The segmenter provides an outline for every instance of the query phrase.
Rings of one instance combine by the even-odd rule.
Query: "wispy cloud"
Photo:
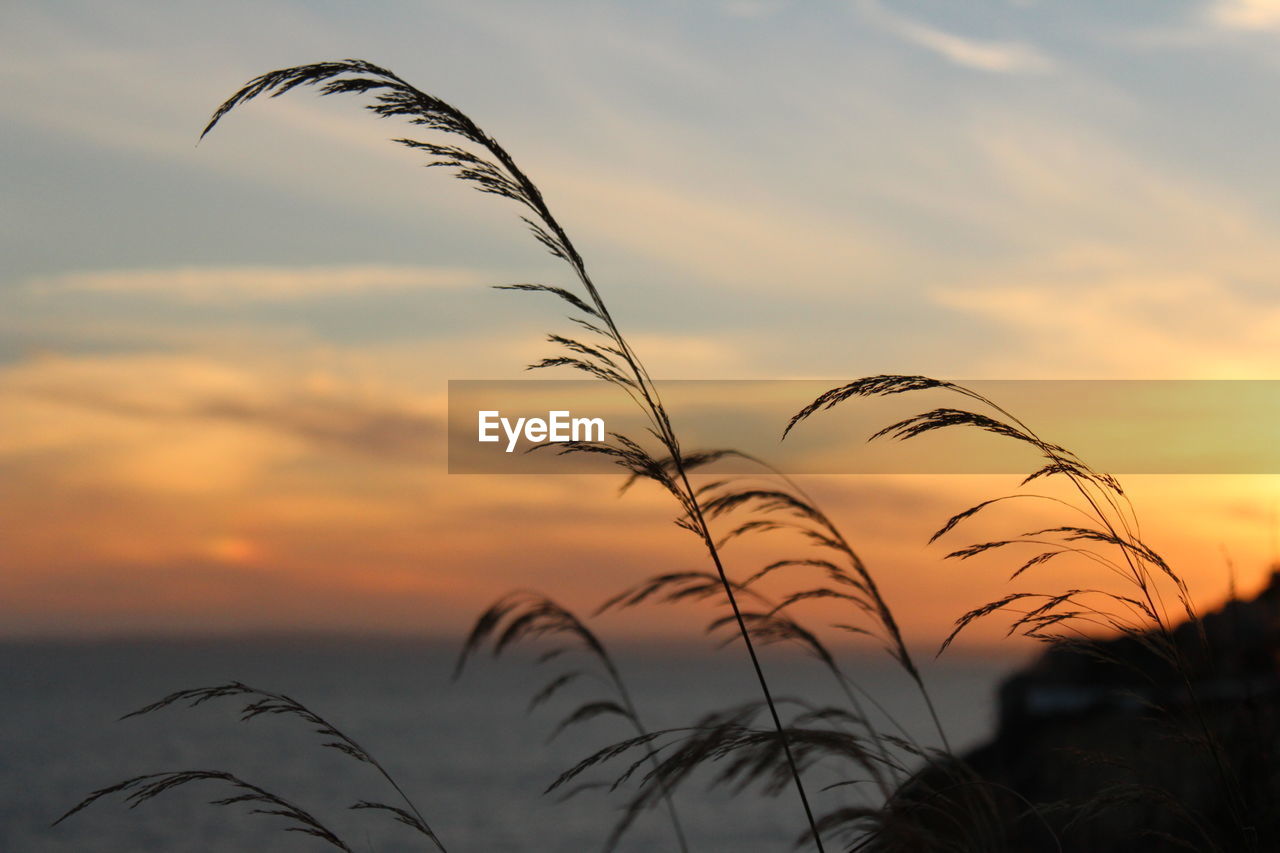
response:
[[[962,314],[983,318],[996,331],[974,365],[983,374],[1073,378],[1108,377],[1243,379],[1275,377],[1274,339],[1280,332],[1280,311],[1269,284],[1279,263],[1271,216],[1238,191],[1190,172],[1124,140],[1083,127],[1054,127],[990,114],[974,124],[969,136],[987,160],[982,170],[989,196],[1000,199],[1001,223],[1021,254],[967,273],[957,271],[933,292],[935,301]],[[1010,351],[1019,353],[1016,365],[1010,362]]]
[[[1208,15],[1211,21],[1218,25],[1231,29],[1259,31],[1280,31],[1280,0],[1216,0],[1208,7]]]
[[[785,3],[780,0],[723,0],[719,5],[721,12],[731,17],[746,18],[765,18],[773,15],[782,9]]]
[[[556,171],[548,170],[547,184],[554,186],[568,209],[610,212],[581,222],[580,231],[646,257],[682,268],[704,280],[741,290],[774,291],[784,283],[789,290],[828,291],[846,286],[850,275],[887,271],[898,247],[884,230],[848,214],[830,217],[787,205],[784,199],[770,198],[767,203],[746,204],[742,195],[731,197],[670,182],[572,168],[567,164]]]
[[[993,73],[1020,74],[1047,72],[1053,68],[1053,61],[1034,46],[1023,42],[984,40],[962,36],[931,26],[891,10],[875,0],[866,0],[862,7],[872,20],[905,41],[927,50],[961,67]]]
[[[275,467],[305,460],[344,458],[368,471],[366,463],[427,464],[437,457],[443,433],[443,413],[421,394],[378,387],[315,369],[299,374],[296,367],[282,364],[269,369],[199,356],[152,354],[76,357],[49,356],[17,364],[0,372],[0,403],[10,415],[0,445],[0,460],[44,459],[53,481],[87,479],[119,488],[153,493],[214,494],[245,488],[270,476]]]
[[[1124,254],[1082,252],[1026,264],[1023,269],[1002,274],[1000,283],[934,291],[934,300],[960,313],[981,316],[1014,339],[1024,364],[1042,376],[1069,378],[1253,379],[1274,378],[1273,343],[1280,331],[1280,310],[1233,284],[1238,276],[1205,263],[1196,269]],[[978,369],[993,376],[1010,373],[1007,353],[993,354]]]
[[[26,282],[27,289],[41,293],[80,292],[134,294],[193,303],[275,302],[386,290],[423,289],[454,289],[482,283],[482,277],[476,272],[464,269],[409,266],[365,265],[290,267],[268,266],[240,267],[195,267],[78,272],[32,279]]]

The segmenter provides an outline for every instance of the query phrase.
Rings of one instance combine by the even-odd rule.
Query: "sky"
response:
[[[1167,2],[688,2],[46,3],[10,0],[0,10],[0,492],[0,635],[21,637],[304,631],[458,634],[491,599],[514,587],[537,587],[584,611],[650,572],[702,565],[696,543],[672,525],[669,501],[643,489],[620,498],[610,478],[463,476],[445,473],[445,392],[448,379],[517,379],[561,320],[550,304],[485,286],[526,280],[566,286],[566,272],[524,233],[509,204],[474,193],[387,139],[406,132],[344,100],[300,91],[240,108],[197,146],[208,113],[249,78],[273,68],[349,56],[371,60],[463,109],[517,157],[566,226],[651,375],[680,379],[847,378],[884,372],[976,379],[1280,379],[1280,179],[1271,150],[1280,133],[1280,1]],[[815,477],[810,485],[878,574],[912,641],[935,642],[961,612],[1009,589],[1006,562],[948,564],[927,536],[954,511],[1017,485],[1007,477]],[[1149,540],[1181,567],[1203,605],[1219,602],[1230,585],[1256,590],[1276,555],[1276,479],[1166,476],[1127,480]],[[667,607],[605,622],[622,637],[696,632],[698,613]],[[1032,521],[1015,513],[969,531],[994,535]],[[1070,581],[1066,568],[1038,579],[1051,589]],[[728,553],[746,571],[754,554]]]

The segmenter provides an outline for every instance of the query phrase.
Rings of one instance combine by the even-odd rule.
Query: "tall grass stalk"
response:
[[[553,781],[547,791],[564,791],[584,773],[614,761],[624,765],[611,787],[639,779],[638,787],[606,843],[611,849],[643,810],[663,803],[679,850],[689,849],[672,795],[695,772],[713,769],[715,782],[741,787],[760,781],[768,793],[795,792],[807,828],[796,842],[825,853],[824,836],[845,834],[851,850],[1001,850],[1006,831],[997,797],[1038,820],[1058,850],[1062,845],[1040,805],[977,775],[956,757],[924,678],[871,571],[835,523],[797,483],[761,462],[731,450],[685,450],[652,378],[616,322],[579,252],[537,188],[504,148],[457,108],[408,84],[386,69],[357,59],[284,68],[254,78],[216,110],[201,134],[202,140],[235,107],[263,95],[275,97],[300,87],[317,87],[320,95],[367,95],[369,111],[440,134],[444,141],[395,139],[479,190],[515,202],[534,238],[573,272],[574,289],[531,283],[502,285],[500,289],[551,295],[569,308],[578,336],[548,335],[556,351],[529,368],[569,368],[614,385],[637,405],[648,423],[644,437],[610,433],[603,441],[563,443],[560,452],[600,454],[627,473],[624,490],[640,479],[655,483],[677,501],[677,524],[698,539],[711,570],[669,571],[641,580],[604,602],[597,613],[652,602],[715,601],[724,607],[707,627],[744,647],[760,698],[708,713],[689,727],[648,730],[616,663],[595,631],[564,606],[538,592],[518,591],[501,598],[479,617],[458,658],[458,672],[486,642],[497,655],[526,640],[560,641],[541,658],[546,661],[569,649],[587,653],[612,693],[576,706],[552,733],[597,717],[621,717],[636,734],[584,758]],[[940,655],[971,623],[998,613],[1015,613],[1010,631],[1102,655],[1092,641],[1099,628],[1131,639],[1178,674],[1198,722],[1199,743],[1213,760],[1243,849],[1257,850],[1245,794],[1202,706],[1166,597],[1174,599],[1192,625],[1201,625],[1184,580],[1142,537],[1139,523],[1118,480],[1092,469],[1067,449],[1046,441],[997,403],[964,386],[918,376],[874,376],[833,388],[796,413],[782,437],[813,415],[851,399],[932,390],[953,392],[981,411],[942,406],[895,423],[872,436],[905,440],[949,428],[980,429],[1032,446],[1044,461],[1020,486],[1052,478],[1068,483],[1072,500],[1021,493],[985,500],[954,515],[929,540],[936,541],[982,511],[1018,497],[1054,501],[1087,519],[953,550],[947,557],[962,561],[1022,543],[1040,547],[1011,573],[1011,582],[1067,554],[1101,565],[1124,583],[1124,592],[1098,588],[1013,593],[963,613],[938,651]],[[851,608],[856,617],[829,627],[876,639],[909,678],[928,712],[941,749],[924,746],[847,673],[821,638],[795,617],[796,608],[813,601],[833,601]],[[410,827],[443,853],[445,846],[393,777],[351,738],[291,698],[235,683],[173,693],[134,714],[233,696],[248,697],[241,719],[280,714],[306,722],[327,740],[324,745],[374,767],[399,796],[398,805],[360,799],[352,808],[377,812]],[[218,782],[234,789],[219,805],[244,804],[343,850],[352,849],[329,828],[299,806],[223,771],[193,770],[139,776],[91,793],[63,818],[110,794],[124,794],[132,806],[193,782]],[[757,650],[772,643],[790,643],[814,658],[836,681],[849,707],[822,706],[774,693]],[[814,812],[803,771],[822,759],[850,763],[878,788],[881,802]],[[725,548],[736,539],[785,531],[815,551],[773,560],[740,581],[726,569]],[[731,455],[759,462],[765,482],[746,476],[693,483],[699,470]],[[550,700],[585,672],[573,669],[553,676],[531,700],[531,708]],[[1101,795],[1076,811],[1072,821],[1106,805]],[[777,595],[766,588],[783,575],[792,585]],[[1214,845],[1209,832],[1189,812],[1185,820]],[[896,734],[875,721],[867,707],[881,714]]]
[[[531,368],[568,367],[605,380],[627,392],[646,414],[651,431],[670,461],[664,466],[633,439],[614,434],[611,441],[579,450],[607,454],[634,473],[662,484],[682,507],[682,525],[700,538],[721,582],[786,761],[816,849],[825,851],[814,813],[775,701],[698,493],[689,480],[688,465],[675,430],[652,379],[614,319],[581,256],[533,181],[521,170],[508,152],[461,110],[414,87],[390,71],[363,60],[346,60],[293,67],[270,72],[250,81],[217,109],[202,133],[202,139],[234,108],[265,93],[275,97],[301,86],[318,86],[320,94],[374,94],[368,109],[382,117],[400,117],[415,125],[460,139],[466,146],[400,138],[396,142],[434,157],[430,165],[452,169],[456,177],[475,185],[480,191],[506,198],[526,209],[522,218],[542,246],[570,267],[582,290],[576,294],[558,287],[535,284],[514,285],[513,289],[546,292],[559,298],[573,308],[573,318],[591,337],[591,344],[556,334],[549,338],[563,353],[535,363]]]
[[[863,378],[826,391],[795,414],[785,428],[784,437],[806,418],[851,399],[933,390],[950,391],[987,412],[940,406],[884,427],[870,437],[909,440],[944,429],[977,429],[1031,446],[1041,455],[1044,464],[1022,481],[1021,486],[1043,479],[1064,479],[1083,504],[1077,505],[1044,495],[1019,493],[982,501],[952,516],[929,540],[936,541],[964,522],[995,505],[1017,498],[1049,499],[1085,515],[1090,526],[1071,524],[1036,530],[1014,538],[976,543],[946,555],[960,561],[1018,544],[1037,545],[1042,550],[1020,564],[1010,576],[1010,581],[1063,555],[1078,555],[1106,568],[1135,591],[1129,594],[1093,588],[1050,593],[1013,593],[963,613],[939,650],[940,654],[969,624],[1015,605],[1032,605],[1014,621],[1010,631],[1020,630],[1034,638],[1056,644],[1076,646],[1089,654],[1100,655],[1095,639],[1098,630],[1131,638],[1170,666],[1186,692],[1199,734],[1198,739],[1216,770],[1243,849],[1257,850],[1257,837],[1251,828],[1246,797],[1218,738],[1210,726],[1182,645],[1177,641],[1160,582],[1167,583],[1205,651],[1208,642],[1185,580],[1142,538],[1138,519],[1118,479],[1094,470],[1070,450],[1043,439],[1024,422],[991,399],[963,385],[922,376],[881,375]],[[1098,546],[1109,547],[1110,553],[1099,552]],[[1110,660],[1125,667],[1126,661]]]
[[[172,706],[184,705],[193,708],[214,700],[235,697],[247,700],[240,710],[240,721],[246,722],[265,717],[283,717],[303,722],[323,739],[323,746],[373,768],[397,794],[404,807],[361,798],[349,807],[354,810],[366,810],[385,815],[425,836],[440,853],[447,853],[446,847],[421,812],[379,760],[352,738],[301,703],[285,695],[251,687],[237,681],[215,686],[180,690],[122,717],[126,719],[147,715]],[[239,792],[229,797],[213,801],[213,805],[249,804],[254,814],[285,818],[285,830],[315,836],[344,851],[352,850],[337,834],[304,809],[273,793],[221,770],[186,770],[143,775],[94,791],[55,821],[56,825],[108,795],[124,793],[131,808],[180,787],[196,782],[216,781],[230,786]]]
[[[549,598],[535,591],[519,590],[503,596],[479,616],[460,653],[455,668],[455,679],[461,674],[470,657],[488,641],[495,657],[522,641],[560,639],[565,644],[551,647],[539,657],[540,664],[552,661],[574,648],[587,653],[603,671],[614,697],[586,701],[564,717],[552,732],[550,740],[569,727],[601,716],[615,716],[626,720],[642,739],[650,735],[616,662],[596,633],[571,611]],[[572,669],[555,675],[530,700],[529,711],[543,704],[587,673],[581,669]],[[688,842],[669,787],[663,785],[662,798],[679,850],[688,853]],[[636,816],[629,812],[610,834],[606,847],[611,850]],[[647,742],[644,747],[650,765],[656,769],[658,758],[651,744]]]

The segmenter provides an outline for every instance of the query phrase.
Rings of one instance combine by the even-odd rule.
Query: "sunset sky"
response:
[[[544,191],[654,376],[685,379],[848,378],[887,371],[964,378],[1280,378],[1280,100],[1280,1],[1110,2],[683,2],[51,3],[17,0],[0,8],[0,477],[0,635],[25,637],[323,630],[457,635],[489,600],[515,586],[537,587],[587,612],[616,589],[653,572],[703,566],[694,540],[673,526],[670,500],[642,489],[618,499],[613,478],[460,476],[444,473],[446,380],[516,378],[565,324],[548,301],[485,287],[524,280],[567,286],[566,271],[526,236],[510,204],[475,193],[386,140],[407,130],[361,112],[356,101],[298,91],[239,109],[198,147],[195,140],[213,108],[252,76],[277,67],[350,56],[371,60],[460,107],[507,147]],[[879,575],[912,639],[933,642],[961,612],[1007,590],[1008,562],[943,563],[944,546],[924,543],[953,511],[1016,486],[1016,477],[820,477],[809,483]],[[1226,595],[1230,558],[1243,592],[1256,590],[1276,553],[1276,477],[1139,477],[1128,481],[1149,541],[1179,565],[1206,606]],[[690,609],[669,608],[602,623],[621,636],[691,632]],[[954,546],[1036,522],[1007,514],[958,534]],[[1066,567],[1028,584],[1051,589],[1069,582]],[[745,549],[727,554],[741,572],[759,562]]]

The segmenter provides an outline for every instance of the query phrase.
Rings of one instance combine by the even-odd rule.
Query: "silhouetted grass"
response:
[[[385,813],[426,837],[443,853],[445,847],[416,806],[380,762],[354,740],[325,719],[288,696],[254,688],[239,682],[225,684],[176,691],[144,707],[124,715],[121,719],[143,716],[177,705],[193,708],[214,700],[233,697],[246,699],[239,712],[239,719],[245,723],[265,716],[295,719],[308,726],[325,741],[321,745],[375,769],[398,795],[404,807],[368,800],[358,800],[350,808]],[[59,823],[106,795],[127,792],[131,808],[170,790],[196,781],[219,780],[245,790],[244,794],[213,802],[218,805],[229,805],[243,802],[271,806],[275,809],[254,808],[253,813],[275,815],[292,821],[286,830],[315,835],[344,850],[350,849],[333,833],[307,812],[262,789],[244,782],[223,771],[180,771],[140,776],[93,792],[54,823]]]
[[[301,66],[271,72],[254,79],[219,107],[201,135],[206,135],[235,107],[268,92],[273,98],[300,86],[317,86],[321,95],[344,94],[372,95],[368,108],[380,117],[402,117],[412,124],[459,139],[465,146],[401,138],[395,141],[433,157],[429,165],[447,168],[480,191],[506,198],[524,209],[522,219],[545,249],[569,266],[581,288],[580,293],[540,284],[516,284],[513,289],[551,294],[572,308],[572,319],[586,333],[586,341],[557,334],[548,337],[562,352],[533,363],[529,368],[567,367],[608,382],[628,394],[648,417],[650,435],[665,456],[656,455],[634,438],[613,433],[603,442],[565,445],[565,451],[606,454],[635,476],[652,480],[667,490],[682,508],[678,523],[701,540],[719,578],[746,649],[818,851],[824,850],[807,794],[767,679],[756,654],[752,633],[741,611],[698,491],[687,476],[703,457],[686,456],[654,383],[614,319],[576,247],[552,213],[539,188],[522,172],[508,152],[466,115],[443,100],[415,88],[388,70],[358,59]]]
[[[1035,849],[1061,849],[1060,829],[1131,800],[1157,804],[1163,796],[1130,784],[1098,791],[1085,803],[1038,803],[978,772],[953,752],[921,673],[874,575],[831,518],[793,481],[760,462],[759,474],[693,483],[690,475],[737,452],[726,449],[684,449],[655,385],[541,192],[502,147],[459,109],[369,62],[348,60],[283,69],[256,77],[217,109],[201,138],[241,103],[310,86],[323,95],[358,94],[379,117],[402,119],[449,141],[397,140],[480,191],[515,202],[535,239],[571,270],[577,289],[531,283],[504,285],[505,290],[549,295],[569,310],[576,336],[549,334],[555,352],[529,369],[567,368],[610,383],[635,402],[648,421],[647,434],[560,445],[558,452],[601,454],[625,472],[623,490],[642,480],[655,484],[675,501],[677,524],[700,540],[709,567],[663,572],[635,582],[604,602],[596,613],[651,604],[705,603],[718,608],[706,628],[724,644],[741,643],[754,672],[759,698],[710,712],[686,727],[647,729],[615,659],[588,623],[548,596],[523,590],[504,596],[480,616],[458,657],[458,673],[481,647],[498,654],[534,641],[544,647],[540,663],[564,662],[574,652],[578,663],[555,672],[530,701],[530,708],[549,702],[591,672],[602,674],[607,693],[576,704],[551,735],[591,719],[619,718],[635,735],[588,755],[551,782],[547,791],[570,794],[582,788],[629,789],[623,813],[604,842],[610,849],[645,810],[664,805],[678,849],[688,850],[676,803],[684,785],[697,776],[738,793],[753,786],[772,796],[794,789],[808,827],[797,843],[824,851],[824,839],[837,840],[849,851],[1007,850],[1018,826],[1033,825]],[[1013,569],[1010,581],[1023,579],[1064,556],[1075,555],[1103,566],[1123,582],[1125,591],[1091,588],[1012,593],[962,614],[940,651],[971,623],[1002,613],[1013,614],[1010,631],[1106,658],[1111,653],[1093,639],[1101,632],[1126,637],[1180,677],[1198,721],[1197,744],[1211,758],[1229,801],[1239,849],[1260,849],[1240,782],[1196,695],[1195,678],[1165,601],[1174,600],[1191,625],[1200,624],[1185,582],[1144,540],[1120,483],[1037,434],[997,403],[959,385],[918,376],[873,376],[832,389],[795,414],[783,435],[813,415],[854,398],[941,389],[959,395],[970,408],[936,408],[888,426],[873,437],[904,440],[951,428],[980,429],[1035,448],[1044,463],[1021,483],[1066,482],[1074,501],[1022,492],[986,500],[953,515],[932,538],[945,537],[988,508],[1019,497],[1056,502],[1085,520],[955,549],[948,558],[961,561],[1027,544],[1038,549]],[[798,615],[808,602],[837,602],[848,615],[825,628],[875,640],[912,681],[933,721],[935,747],[905,729],[846,671],[828,643]],[[301,721],[326,738],[324,745],[374,767],[394,789],[402,806],[360,799],[351,808],[378,811],[412,827],[442,852],[445,846],[383,766],[326,720],[285,696],[233,683],[173,693],[134,714],[231,697],[248,697],[241,719],[278,715]],[[308,812],[219,770],[143,775],[94,792],[63,818],[110,794],[121,793],[134,805],[194,781],[220,781],[242,792],[215,803],[245,803],[344,850],[350,849]],[[845,705],[822,705],[774,694],[756,647],[776,643],[794,645],[816,661],[838,686]],[[722,552],[734,541],[769,536],[797,550],[745,573],[730,573]],[[805,788],[805,773],[820,762],[845,768],[849,778],[829,788],[850,792],[850,800],[818,815]],[[587,781],[586,773],[610,773],[609,782]],[[861,782],[871,783],[875,796],[858,795]],[[1196,827],[1193,810],[1177,803]]]
[[[597,635],[569,610],[539,593],[523,590],[507,594],[497,601],[478,618],[460,653],[455,670],[455,678],[460,675],[469,658],[489,640],[495,658],[519,643],[541,640],[554,642],[537,659],[542,664],[561,661],[565,655],[575,650],[585,652],[604,673],[612,695],[605,698],[595,698],[580,704],[559,722],[547,740],[553,739],[569,727],[604,716],[618,717],[628,722],[641,739],[649,735],[617,664]],[[558,671],[530,700],[528,709],[533,710],[590,673],[580,667]],[[671,792],[663,788],[661,794],[680,851],[689,849]],[[627,810],[610,834],[606,847],[612,849],[638,816],[637,811]],[[567,798],[581,791],[600,788],[601,784],[583,784],[564,793]],[[646,745],[647,758],[656,766],[656,753]]]
[[[210,805],[225,806],[243,804],[251,806],[250,813],[281,818],[286,822],[283,830],[313,836],[347,853],[355,852],[331,830],[310,813],[277,795],[226,772],[205,770],[186,770],[182,771],[155,773],[134,777],[95,791],[55,821],[55,826],[102,798],[114,794],[125,794],[130,809],[177,788],[200,782],[219,782],[230,787],[234,793],[228,796],[210,801]]]
[[[783,436],[809,417],[851,399],[941,389],[954,393],[983,410],[935,408],[884,427],[869,438],[907,440],[941,430],[956,428],[979,429],[1035,448],[1044,464],[1023,479],[1020,486],[1053,479],[1066,482],[1077,503],[1046,495],[1021,492],[984,500],[953,515],[929,540],[933,542],[994,505],[1020,498],[1052,501],[1086,519],[1085,523],[1054,526],[1003,539],[975,543],[950,552],[946,558],[960,561],[1022,545],[1034,546],[1036,552],[1017,563],[1008,580],[1013,581],[1065,555],[1080,557],[1106,568],[1129,592],[1100,588],[1072,588],[1042,592],[1015,592],[962,613],[938,652],[944,651],[959,633],[974,622],[1004,612],[1014,612],[1008,633],[1019,633],[1132,672],[1137,678],[1151,681],[1163,673],[1150,671],[1150,661],[1158,662],[1183,685],[1196,728],[1190,739],[1209,756],[1226,799],[1235,833],[1229,844],[1236,849],[1259,850],[1254,815],[1236,772],[1205,712],[1186,645],[1176,635],[1177,624],[1167,611],[1166,596],[1173,597],[1194,634],[1199,653],[1209,657],[1207,640],[1184,579],[1141,537],[1139,523],[1120,483],[1111,475],[1095,471],[1071,451],[1040,437],[1026,424],[988,398],[959,384],[918,376],[881,375],[856,380],[822,394],[792,417]],[[1185,805],[1153,786],[1119,785],[1099,792],[1084,802],[1068,804],[1072,823],[1088,819],[1090,814],[1135,801],[1163,803],[1201,831]],[[1097,642],[1100,636],[1123,638],[1145,654],[1137,659],[1111,652],[1115,646]],[[1168,716],[1167,709],[1156,706],[1150,710]]]

